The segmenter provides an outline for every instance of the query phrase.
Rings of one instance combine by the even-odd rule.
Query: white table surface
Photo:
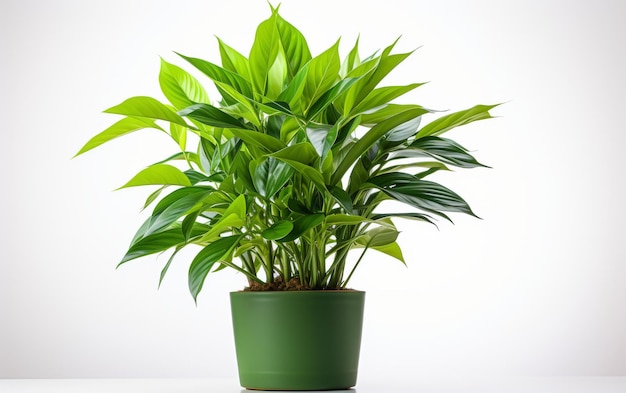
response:
[[[448,378],[417,379],[411,384],[378,383],[374,384],[360,383],[353,389],[334,392],[357,393],[406,393],[410,392],[425,393],[559,393],[626,393],[626,377],[546,377],[536,378],[532,377],[458,378],[452,376]],[[237,380],[225,379],[0,379],[0,393],[151,393],[248,393],[253,392],[239,387]]]

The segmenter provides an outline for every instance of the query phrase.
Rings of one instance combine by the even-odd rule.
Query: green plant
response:
[[[115,138],[147,127],[171,136],[179,152],[139,172],[121,188],[150,185],[160,186],[148,196],[145,206],[155,204],[151,214],[137,232],[120,264],[151,254],[174,250],[160,274],[163,278],[176,254],[188,244],[202,247],[189,266],[189,288],[195,300],[209,272],[228,267],[243,273],[250,283],[271,283],[279,276],[284,283],[296,278],[305,289],[344,289],[367,250],[374,249],[404,262],[392,219],[401,218],[432,223],[435,216],[449,220],[448,211],[474,215],[467,203],[455,192],[425,178],[450,166],[465,168],[483,166],[458,143],[440,136],[455,127],[491,117],[488,111],[496,105],[481,105],[443,116],[420,127],[422,116],[431,112],[420,105],[391,103],[422,84],[378,87],[383,78],[411,53],[392,54],[395,43],[361,61],[357,41],[343,62],[339,62],[339,41],[314,58],[303,35],[272,8],[270,17],[259,25],[248,58],[218,39],[222,66],[197,58],[179,55],[213,82],[222,99],[212,103],[202,84],[182,68],[162,60],[159,78],[161,89],[169,105],[150,97],[132,97],[104,112],[126,116],[87,142],[77,156]],[[380,207],[384,201],[396,201],[408,206],[407,213],[388,213]],[[356,249],[358,259],[348,261],[348,255]]]

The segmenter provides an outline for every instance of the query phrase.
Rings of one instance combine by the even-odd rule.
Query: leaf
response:
[[[124,185],[119,188],[119,189],[137,186],[152,185],[170,185],[191,186],[190,181],[184,173],[175,167],[165,164],[155,164],[139,172],[130,180]]]
[[[225,128],[245,128],[245,125],[239,120],[227,114],[221,110],[211,105],[200,103],[199,104],[195,104],[183,109],[178,112],[180,115],[185,116],[198,121],[204,124],[216,127]]]
[[[253,161],[251,164],[256,166],[253,171],[253,175],[252,180],[257,191],[263,196],[267,198],[272,198],[292,176],[293,170],[290,165],[273,157],[268,157],[260,161]]]
[[[249,62],[250,74],[254,89],[258,94],[267,95],[267,85],[269,72],[276,59],[279,49],[279,34],[276,26],[277,18],[274,12],[271,17],[259,24],[256,31],[255,38],[249,56]]]
[[[366,232],[366,241],[365,245],[369,247],[379,247],[388,245],[396,241],[399,233],[395,228],[383,227],[377,227]]]
[[[349,213],[353,213],[353,204],[351,199],[347,192],[341,188],[336,186],[332,186],[329,191],[334,198],[345,211]]]
[[[459,212],[474,216],[476,217],[469,206],[460,196],[449,189],[437,183],[419,179],[411,175],[400,173],[394,173],[380,175],[370,179],[369,182],[375,185],[386,194],[396,200],[405,203],[422,210],[436,214],[445,218],[450,219],[441,211]]]
[[[131,260],[148,255],[164,251],[185,241],[180,227],[147,236],[132,244],[118,265],[118,267],[122,264]]]
[[[157,199],[160,194],[167,186],[163,186],[158,189],[150,194],[146,200],[142,209],[142,210],[147,208],[152,202]]]
[[[174,123],[170,123],[170,134],[173,140],[178,144],[182,151],[186,151],[187,132],[187,128]]]
[[[397,242],[393,242],[385,245],[371,247],[371,248],[390,256],[400,261],[406,265],[401,249]]]
[[[226,44],[218,37],[217,38],[221,57],[222,65],[226,70],[230,71],[239,75],[245,78],[245,79],[249,79],[250,72],[249,71],[248,59],[240,53],[231,47]]]
[[[200,202],[214,192],[213,188],[199,187],[189,187],[177,190],[165,197],[157,204],[147,225],[136,234],[136,237],[144,237],[168,227],[180,218],[200,208]]]
[[[312,214],[308,215],[302,216],[293,221],[293,228],[290,233],[286,236],[276,241],[283,242],[287,242],[295,240],[303,234],[309,230],[319,225],[324,222],[325,216],[322,214]]]
[[[311,58],[311,54],[306,40],[302,33],[278,14],[277,10],[273,11],[276,17],[276,28],[279,34],[279,38],[287,60],[287,70],[289,79],[292,79],[297,73]]]
[[[203,286],[206,277],[215,263],[225,258],[230,253],[232,253],[234,247],[241,239],[242,235],[235,235],[227,237],[221,238],[205,247],[199,252],[193,260],[190,267],[188,277],[188,285],[195,302],[197,303],[197,297]]]
[[[419,116],[406,122],[399,125],[388,132],[385,136],[385,140],[389,142],[401,142],[405,141],[409,138],[416,134],[418,128],[421,121],[421,116]]]
[[[305,81],[306,81],[309,68],[309,64],[307,63],[302,67],[288,84],[286,88],[281,92],[277,98],[277,101],[283,101],[288,103],[290,107],[300,108],[301,104],[301,96],[305,86]]]
[[[132,243],[128,250],[117,267],[131,260],[141,257],[161,252],[178,245],[184,244],[185,240],[180,226],[161,232],[152,234]],[[200,225],[195,225],[192,230],[191,235],[196,236],[204,231],[204,227]]]
[[[339,40],[333,46],[311,60],[308,67],[303,95],[308,103],[307,107],[309,107],[334,84],[338,76],[340,65],[339,53],[338,52]]]
[[[216,222],[210,225],[208,230],[200,238],[195,241],[196,243],[200,244],[213,241],[217,238],[223,233],[228,231],[232,231],[233,228],[239,228],[245,224],[244,220],[234,213],[230,214],[225,214]]]
[[[358,81],[358,78],[348,78],[340,81],[320,96],[315,103],[313,103],[307,112],[306,117],[308,119],[312,119],[319,115],[319,114],[336,100],[340,96],[346,92],[354,83]]]
[[[285,148],[286,146],[281,140],[273,137],[269,135],[256,131],[241,129],[231,129],[231,133],[240,139],[245,142],[245,144],[258,147],[264,150],[268,153],[274,153],[280,150]]]
[[[310,166],[294,160],[277,157],[280,160],[288,164],[310,181],[323,193],[327,192],[327,190],[323,176],[323,174],[318,170]]]
[[[157,125],[154,121],[142,118],[127,117],[122,119],[90,139],[79,151],[74,157],[78,156],[115,138],[146,128],[153,128],[163,131],[163,129]]]
[[[288,146],[272,154],[271,153],[271,157],[282,159],[290,160],[299,162],[306,165],[309,165],[313,163],[317,157],[316,151],[311,143],[303,142]]]
[[[178,246],[172,254],[168,260],[166,264],[161,271],[158,286],[159,289],[167,272],[174,258],[177,254],[183,247],[184,246]]]
[[[348,169],[366,152],[379,140],[388,132],[398,126],[422,114],[421,108],[414,108],[398,114],[380,123],[373,127],[354,144],[339,164],[335,173],[331,179],[331,185],[336,185],[341,179]]]
[[[293,227],[293,222],[286,220],[282,220],[273,225],[262,232],[263,237],[268,240],[278,240],[284,237],[292,231]]]
[[[360,64],[360,60],[358,52],[359,37],[357,37],[355,44],[344,61],[341,65],[340,70],[340,76],[343,78],[355,68]]]
[[[314,148],[315,152],[321,157],[330,150],[329,144],[332,146],[333,141],[334,143],[333,135],[329,133],[333,129],[335,130],[334,135],[336,139],[337,128],[333,126],[325,124],[321,124],[309,123],[306,128],[306,134],[308,139],[310,143]],[[328,143],[329,140],[333,140],[331,143]],[[330,134],[331,138],[328,138]]]
[[[432,112],[418,105],[408,104],[404,105],[394,104],[389,104],[366,112],[362,115],[362,119],[361,124],[367,126],[371,126],[375,125],[396,115],[412,110],[419,110],[421,115]]]
[[[187,127],[189,127],[185,120],[178,115],[171,109],[157,100],[151,97],[141,96],[136,96],[128,99],[123,102],[104,111],[106,113],[118,114],[122,115],[140,117],[154,119],[163,120],[178,124]]]
[[[422,138],[428,136],[438,136],[454,128],[471,123],[472,122],[484,119],[492,118],[489,112],[489,110],[501,104],[496,104],[494,105],[477,105],[469,109],[449,114],[439,118],[431,122],[420,129],[417,135],[417,138]]]
[[[197,103],[209,103],[209,98],[203,86],[191,75],[179,67],[169,63],[161,58],[161,67],[159,75],[159,81],[162,91],[165,96],[177,109],[181,109]]]
[[[383,105],[387,104],[392,100],[403,95],[412,90],[424,84],[425,83],[416,83],[404,86],[391,86],[378,88],[372,91],[351,111],[350,115],[352,116]]]
[[[247,97],[252,98],[253,96],[252,91],[252,87],[248,81],[243,77],[236,73],[223,68],[204,60],[185,56],[179,53],[176,53],[191,64],[211,79],[215,81],[221,82],[229,85],[236,89],[240,93]],[[218,92],[220,89],[218,85]]]
[[[421,152],[444,163],[464,168],[480,167],[484,167],[486,166],[480,163],[471,155],[467,151],[464,147],[452,140],[433,136],[421,138],[413,142],[408,148]]]

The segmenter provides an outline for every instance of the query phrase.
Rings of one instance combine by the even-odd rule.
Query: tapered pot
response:
[[[230,293],[236,352],[241,386],[249,389],[270,390],[325,390],[350,388],[356,385],[362,327],[365,292],[346,290],[332,291],[282,291],[260,292],[234,292]]]

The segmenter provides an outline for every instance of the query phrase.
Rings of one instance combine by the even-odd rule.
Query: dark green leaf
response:
[[[226,258],[228,254],[232,252],[236,244],[241,240],[242,236],[237,235],[221,238],[205,247],[198,253],[192,262],[190,267],[188,276],[189,288],[194,299],[197,303],[197,297],[202,288],[206,277],[215,263]]]
[[[464,168],[480,167],[484,167],[486,166],[480,163],[471,155],[467,151],[464,147],[450,139],[431,136],[418,139],[409,146],[410,149],[423,153],[444,163]]]
[[[292,241],[298,238],[303,234],[309,230],[319,225],[324,222],[325,216],[322,214],[312,214],[310,215],[302,216],[293,221],[293,228],[291,232],[286,236],[277,241],[283,242],[287,242]]]
[[[353,212],[353,206],[352,201],[348,193],[341,188],[336,186],[332,186],[329,191],[334,198],[345,211],[350,214]]]

